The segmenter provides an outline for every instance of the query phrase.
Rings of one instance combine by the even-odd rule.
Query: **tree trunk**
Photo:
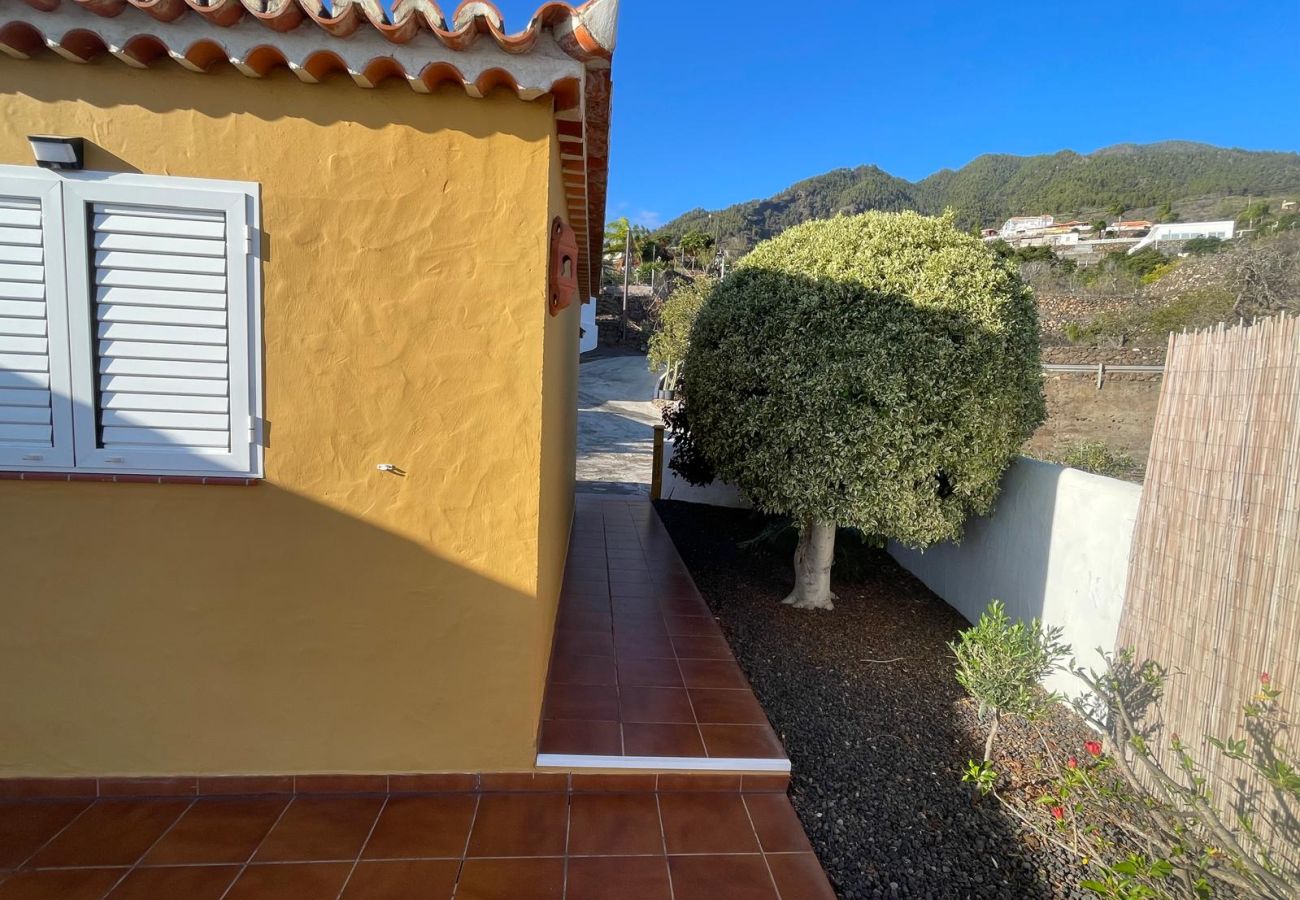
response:
[[[992,715],[992,719],[986,739],[984,749],[984,762],[991,762],[994,740],[997,734],[999,726],[999,714],[995,710]]]
[[[782,602],[801,609],[833,609],[833,600],[837,598],[830,588],[830,574],[833,563],[836,523],[810,519],[803,524],[794,558],[794,564],[796,580],[794,589]]]

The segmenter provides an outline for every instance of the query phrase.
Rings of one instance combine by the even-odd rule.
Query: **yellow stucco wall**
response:
[[[574,510],[575,469],[577,416],[577,374],[581,297],[575,295],[570,306],[558,315],[547,318],[544,337],[543,390],[542,474],[539,516],[539,595],[551,598],[544,627],[539,634],[542,652],[548,656]],[[550,175],[550,218],[566,215],[566,203],[562,179],[559,147],[557,139],[553,146]]]
[[[110,59],[83,67],[47,55],[31,62],[0,58],[0,164],[30,165],[26,133],[84,135],[88,168],[260,182],[269,256],[264,265],[266,481],[256,487],[0,482],[0,775],[306,772],[495,771],[531,768],[553,610],[570,510],[575,312],[554,320],[545,315],[548,225],[556,200],[554,124],[549,100],[525,103],[501,91],[482,101],[449,89],[427,97],[395,83],[367,92],[343,79],[305,86],[285,72],[260,82],[234,74],[192,75],[166,63],[138,72]],[[399,465],[407,477],[377,472],[379,462]]]

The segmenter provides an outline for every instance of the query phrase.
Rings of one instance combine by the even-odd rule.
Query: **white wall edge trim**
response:
[[[625,769],[648,770],[770,772],[787,773],[791,771],[791,762],[787,759],[664,757],[628,756],[608,756],[542,753],[537,755],[536,765],[540,767],[576,769]]]

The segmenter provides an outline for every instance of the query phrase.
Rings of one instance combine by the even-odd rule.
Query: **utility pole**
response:
[[[656,267],[657,260],[656,245],[652,243],[650,259],[651,265],[651,279],[650,283],[651,293],[651,299],[653,303],[654,298]]]
[[[624,265],[624,278],[622,307],[620,329],[620,343],[626,339],[628,320],[628,302],[631,256],[631,229],[630,224],[626,234]]]

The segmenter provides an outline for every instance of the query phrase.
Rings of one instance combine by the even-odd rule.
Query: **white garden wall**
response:
[[[940,544],[922,552],[891,544],[889,550],[895,559],[972,622],[993,599],[1003,600],[1009,616],[1026,620],[1034,617],[1064,629],[1064,636],[1083,665],[1099,665],[1096,647],[1113,650],[1122,610],[1130,549],[1141,492],[1141,486],[1021,457],[1007,472],[994,515],[968,522],[961,544]],[[1063,672],[1050,677],[1045,687],[1074,696],[1082,689],[1075,677]]]

